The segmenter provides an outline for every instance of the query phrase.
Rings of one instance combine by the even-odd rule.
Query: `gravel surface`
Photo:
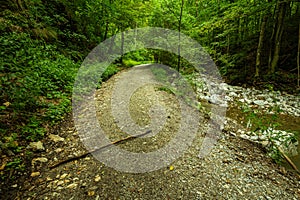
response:
[[[203,158],[198,157],[205,134],[208,119],[205,113],[199,113],[200,124],[195,137],[191,145],[182,156],[163,168],[151,172],[141,173],[127,173],[115,170],[98,161],[90,154],[81,157],[53,168],[48,168],[59,162],[84,154],[86,150],[71,120],[56,133],[49,136],[43,143],[45,149],[32,161],[31,175],[23,185],[6,186],[18,190],[17,199],[147,199],[300,199],[300,178],[295,174],[274,163],[271,159],[266,156],[262,146],[232,135],[236,128],[230,126],[225,129],[209,155]],[[174,133],[178,128],[178,121],[182,118],[178,111],[179,103],[172,93],[160,90],[154,85],[145,85],[135,91],[131,98],[129,108],[132,118],[138,125],[147,127],[146,129],[156,129],[151,122],[154,116],[164,122],[161,131],[151,137],[146,137],[125,141],[118,145],[121,148],[138,153],[155,151],[163,147],[174,137]],[[126,71],[118,74],[102,85],[101,89],[96,92],[97,114],[101,126],[111,141],[115,141],[128,136],[118,127],[116,119],[111,115],[111,97],[114,85]],[[158,102],[165,107],[164,113],[168,119],[161,119],[160,112],[150,107]],[[149,109],[155,113],[153,115],[149,114]],[[2,199],[11,199],[8,195]]]

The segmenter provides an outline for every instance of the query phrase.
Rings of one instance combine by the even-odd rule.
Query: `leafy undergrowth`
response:
[[[71,111],[71,101],[70,99],[73,83],[79,64],[74,61],[70,58],[61,54],[54,45],[45,44],[43,41],[32,39],[29,34],[20,32],[12,32],[4,34],[0,39],[1,48],[0,57],[0,79],[1,87],[0,98],[0,148],[3,161],[0,166],[2,179],[8,173],[12,177],[12,173],[5,172],[15,170],[19,171],[24,169],[24,163],[26,159],[31,153],[26,147],[30,142],[41,140],[49,128],[63,119],[65,114]]]
[[[1,90],[0,94],[1,98],[0,107],[0,150],[1,154],[0,175],[0,179],[6,181],[17,178],[26,167],[34,153],[30,149],[26,148],[30,142],[42,140],[47,133],[57,124],[62,121],[67,114],[71,112],[71,100],[73,85],[77,70],[80,66],[80,62],[75,62],[70,58],[59,53],[55,46],[46,44],[39,40],[32,39],[29,34],[13,32],[5,35],[0,38],[1,49],[3,49],[0,58],[0,76]],[[113,75],[118,72],[120,68],[115,65],[110,65],[103,74],[100,82],[105,81]]]

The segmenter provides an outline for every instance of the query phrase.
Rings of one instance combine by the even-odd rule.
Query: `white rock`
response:
[[[49,161],[48,160],[48,159],[44,157],[40,157],[38,158],[34,158],[31,163],[32,163],[32,166],[34,166],[37,161],[40,162],[44,163]]]
[[[73,184],[69,184],[66,188],[72,189],[76,188],[78,184],[76,183],[71,183]]]
[[[230,97],[226,95],[225,98],[226,101],[232,101],[231,97]]]
[[[246,98],[245,100],[247,104],[251,104],[252,102],[253,101]]]
[[[40,172],[32,172],[31,175],[31,177],[35,177],[40,175]]]
[[[240,137],[245,139],[249,139],[249,136],[245,134],[241,134]]]
[[[266,99],[267,102],[273,102],[274,100],[273,99],[269,97],[269,98]]]
[[[100,175],[97,175],[94,180],[95,182],[99,182],[101,179]]]
[[[255,141],[257,141],[259,137],[257,136],[252,136],[251,135],[250,140]]]
[[[29,144],[29,148],[33,148],[31,149],[39,151],[45,150],[45,149],[42,142],[40,141],[36,142],[32,142]]]
[[[266,103],[262,100],[254,100],[253,103],[260,106],[264,106],[265,104]]]
[[[62,181],[58,181],[57,184],[58,186],[64,184],[64,181],[60,180]]]
[[[54,150],[56,153],[59,153],[64,150],[62,148],[58,148]]]
[[[69,174],[65,173],[59,177],[61,178],[59,179],[65,179],[68,175]]]
[[[49,160],[45,157],[39,157],[32,160],[34,161],[37,162],[35,161],[43,162],[44,163],[48,161]]]
[[[57,135],[51,134],[50,133],[49,137],[52,141],[57,142],[64,141],[65,139]]]
[[[261,143],[263,147],[269,146],[267,145],[270,143],[266,140],[264,141],[261,142]]]
[[[231,92],[230,91],[229,96],[233,97],[237,97],[238,96],[235,92]]]

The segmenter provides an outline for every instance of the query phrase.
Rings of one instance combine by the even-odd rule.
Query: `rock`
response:
[[[252,102],[252,100],[246,99],[244,100],[248,103],[246,104],[251,104]]]
[[[236,97],[238,96],[235,92],[231,92],[230,91],[229,96]]]
[[[97,175],[94,180],[95,182],[99,182],[101,179],[100,175]]]
[[[254,100],[253,103],[260,106],[264,106],[265,104],[266,103],[262,100]]]
[[[62,180],[57,182],[57,186],[65,184],[64,183],[64,181]]]
[[[33,149],[35,151],[41,151],[45,150],[45,149],[42,142],[40,141],[36,142],[32,142],[29,144],[29,148]]]
[[[88,191],[88,196],[94,196],[95,195],[95,191],[91,190],[92,191]]]
[[[31,163],[32,163],[32,166],[34,166],[37,161],[44,163],[49,161],[48,160],[48,159],[44,157],[40,157],[38,158],[34,158]]]
[[[34,159],[33,160],[33,161],[37,161],[42,162],[44,163],[48,161],[48,159],[44,157],[39,157]]]
[[[52,141],[57,142],[64,141],[65,139],[57,135],[51,134],[50,133],[49,137]]]
[[[269,97],[269,98],[266,99],[267,102],[273,102],[274,100],[273,99]]]
[[[92,191],[93,190],[97,190],[99,188],[97,186],[93,186],[88,189]]]
[[[211,96],[208,100],[210,103],[215,104],[222,104],[223,103],[219,96],[219,95],[214,94],[212,95]]]
[[[263,147],[267,147],[269,143],[266,139],[265,141],[261,141],[261,143]]]
[[[257,141],[259,137],[257,136],[252,136],[251,135],[250,140],[255,141]]]
[[[40,172],[32,172],[31,175],[31,177],[35,177],[40,175]]]
[[[70,185],[66,186],[66,188],[73,189],[77,187],[79,185],[76,183],[71,183],[73,184],[68,184]]]
[[[54,150],[56,153],[59,153],[63,151],[63,149],[62,148],[58,148]]]
[[[66,173],[62,175],[61,174],[60,179],[64,179],[69,175]]]
[[[220,86],[221,89],[226,91],[227,89],[228,91],[229,85],[225,83],[221,83]]]
[[[231,97],[230,97],[226,95],[225,97],[225,101],[232,101]]]

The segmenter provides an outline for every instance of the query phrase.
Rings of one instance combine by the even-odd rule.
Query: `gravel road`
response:
[[[7,186],[18,190],[18,199],[117,199],[300,199],[300,180],[298,176],[273,162],[265,153],[261,146],[230,134],[228,130],[223,131],[214,147],[209,155],[200,159],[198,155],[205,136],[206,124],[209,120],[204,113],[199,113],[199,122],[197,130],[191,123],[191,130],[195,130],[195,136],[190,145],[181,156],[166,165],[157,159],[155,167],[164,166],[156,170],[143,173],[130,173],[117,170],[100,162],[90,154],[50,169],[48,167],[59,162],[85,153],[86,149],[80,139],[81,135],[77,132],[71,119],[55,133],[56,139],[52,136],[43,141],[45,150],[35,157],[36,161],[32,163],[31,176],[25,181],[24,185]],[[129,135],[123,130],[133,130],[133,128],[121,129],[118,120],[130,117],[128,122],[133,121],[142,128],[140,132],[147,130],[153,130],[152,135],[121,142],[118,147],[131,152],[140,153],[153,152],[165,147],[174,138],[174,134],[179,128],[178,122],[181,120],[180,103],[171,92],[161,90],[157,84],[147,84],[135,90],[131,96],[128,108],[130,115],[117,111],[112,115],[112,99],[114,88],[128,73],[132,73],[139,77],[150,78],[150,71],[146,68],[139,68],[140,71],[124,71],[114,76],[103,85],[95,94],[97,113],[100,125],[111,141],[116,141]],[[153,107],[154,103],[163,105],[164,109]],[[115,114],[119,114],[121,118],[116,119]],[[131,77],[128,81],[132,81],[135,77]],[[127,86],[122,90],[130,90]],[[230,128],[230,132],[234,131],[234,127]],[[115,165],[123,166],[121,162]],[[121,85],[125,86],[125,82]],[[156,128],[155,124],[159,124]]]

